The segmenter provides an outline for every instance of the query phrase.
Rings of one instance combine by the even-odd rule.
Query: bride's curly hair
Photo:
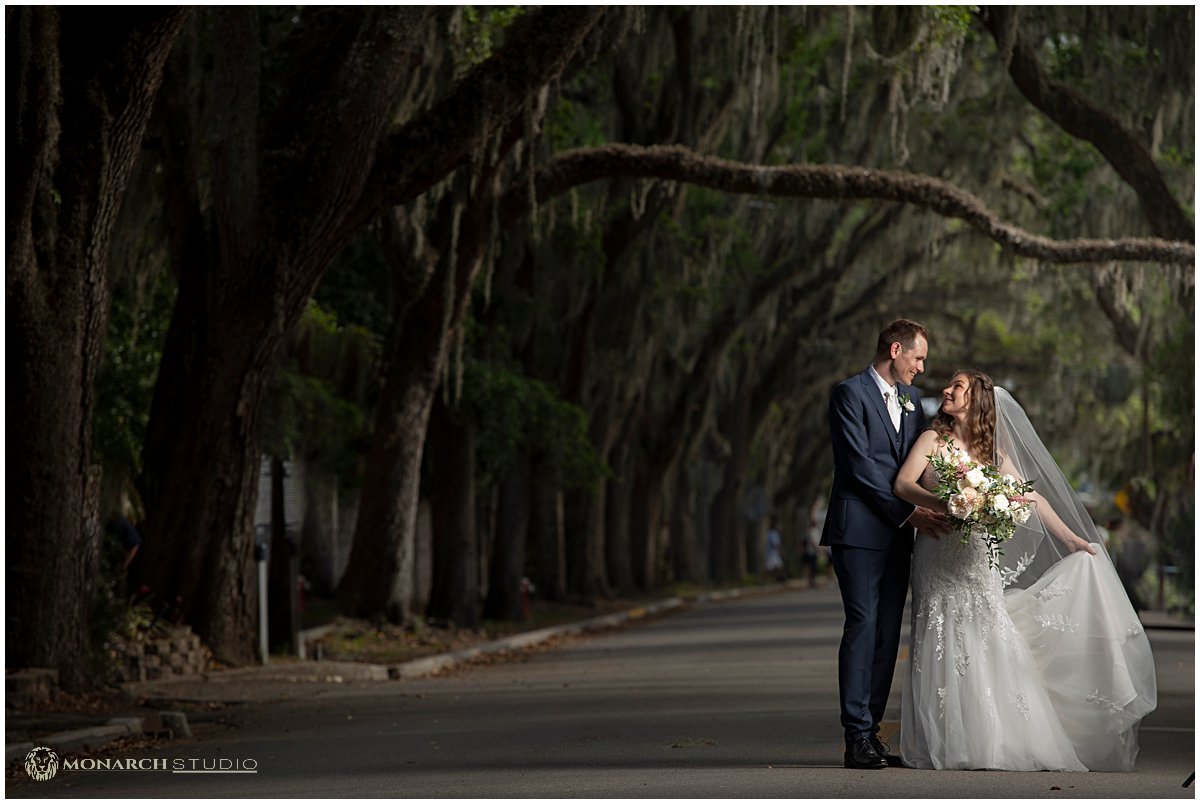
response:
[[[988,375],[978,370],[968,369],[955,372],[954,377],[963,376],[968,380],[969,404],[965,419],[966,430],[970,443],[962,446],[978,460],[991,464],[996,463],[995,448],[996,418],[994,383]],[[932,427],[939,435],[947,438],[952,435],[955,420],[944,412],[940,411],[932,422]]]

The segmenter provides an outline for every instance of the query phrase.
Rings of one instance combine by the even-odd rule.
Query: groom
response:
[[[821,543],[829,547],[845,610],[845,624],[839,652],[839,681],[841,716],[846,738],[845,768],[872,769],[903,764],[878,737],[895,667],[902,617],[908,585],[914,527],[940,532],[945,527],[944,515],[900,501],[891,492],[899,469],[925,424],[918,391],[910,384],[923,369],[927,353],[927,330],[915,322],[902,319],[891,322],[879,335],[874,361],[866,371],[837,385],[830,400],[829,421],[835,464],[834,481]]]

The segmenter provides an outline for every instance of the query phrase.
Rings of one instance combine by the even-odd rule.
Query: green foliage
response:
[[[371,233],[356,238],[337,256],[324,274],[314,297],[318,301],[320,309],[327,311],[345,325],[360,325],[379,337],[385,337],[390,330],[392,317],[392,283],[391,270],[381,250],[376,236]]]
[[[1013,169],[1028,177],[1029,182],[1047,202],[1044,212],[1045,222],[1041,226],[1051,237],[1077,236],[1081,230],[1086,231],[1089,221],[1085,218],[1096,201],[1113,196],[1114,190],[1104,177],[1111,174],[1106,161],[1091,144],[1072,137],[1042,118],[1032,118],[1025,131],[1036,150],[1036,159],[1026,149],[1017,149],[1014,158]]]
[[[557,471],[565,488],[590,488],[605,475],[605,469],[598,459],[589,437],[587,417],[583,410],[563,399],[553,385],[527,376],[517,367],[496,362],[469,360],[464,367],[464,391],[460,410],[469,410],[479,419],[478,456],[481,473],[488,482],[492,482],[507,470],[520,454],[528,452],[535,461],[543,461]]]
[[[461,40],[463,52],[457,67],[457,72],[461,74],[490,57],[503,33],[526,10],[522,6],[489,6],[485,7],[465,6],[462,11]]]
[[[111,487],[132,489],[132,480],[140,473],[142,445],[144,441],[155,384],[176,292],[173,282],[165,274],[140,289],[121,283],[114,284],[102,362],[96,381],[97,397],[93,421],[92,460],[101,466]]]
[[[1166,327],[1166,334],[1156,349],[1148,369],[1148,379],[1160,389],[1160,411],[1163,426],[1171,436],[1190,442],[1194,432],[1195,410],[1195,336],[1194,321],[1176,308],[1172,320]]]
[[[606,144],[609,140],[605,122],[593,107],[575,103],[566,98],[561,98],[548,112],[545,127],[545,132],[552,148],[555,152],[578,147],[598,147]]]
[[[935,39],[940,42],[954,35],[965,36],[971,32],[972,20],[979,7],[972,5],[966,6],[929,6]]]
[[[301,457],[353,484],[367,433],[367,408],[380,353],[379,339],[361,326],[341,326],[334,315],[323,310],[313,301],[309,305],[285,356],[270,379],[263,408],[260,435],[263,450],[273,455]]]

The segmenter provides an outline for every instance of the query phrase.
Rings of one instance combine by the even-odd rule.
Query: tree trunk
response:
[[[252,657],[252,624],[247,567],[257,467],[254,426],[263,386],[284,334],[296,323],[330,258],[357,232],[390,206],[406,203],[466,162],[487,131],[518,113],[528,98],[559,73],[602,11],[550,15],[574,33],[540,52],[523,51],[522,44],[552,35],[528,20],[496,56],[470,73],[430,112],[394,134],[390,132],[396,99],[414,56],[427,10],[397,9],[365,12],[340,53],[306,42],[334,69],[315,76],[290,64],[291,71],[313,81],[286,86],[268,103],[258,96],[261,54],[254,18],[223,11],[211,18],[219,33],[213,53],[195,54],[203,74],[192,77],[225,102],[213,104],[211,121],[206,119],[180,192],[193,207],[181,217],[184,246],[172,248],[180,269],[180,299],[160,371],[144,463],[145,484],[158,487],[150,515],[163,557],[157,564],[161,587],[168,594],[184,593],[191,622],[221,658],[234,662]],[[416,510],[415,480],[420,447],[412,445],[363,491],[363,506],[369,506],[376,490],[396,508],[366,520],[386,518],[389,530],[356,548],[339,592],[353,601],[359,594],[381,600],[393,619],[403,618],[411,585],[412,525]],[[417,382],[412,392],[399,387],[396,419],[411,430],[387,428],[401,437],[423,437],[433,385]],[[505,72],[497,85],[489,67],[516,58],[530,60],[531,72]],[[436,166],[426,159],[431,141],[440,147]],[[384,582],[356,591],[358,577]],[[388,575],[386,562],[409,563]],[[385,550],[364,553],[375,538]],[[383,561],[384,567],[361,569],[369,561]],[[199,190],[212,202],[202,212]],[[260,327],[246,338],[247,320]]]
[[[450,622],[462,627],[477,628],[480,619],[479,572],[475,494],[475,424],[469,418],[460,424],[452,419],[453,415],[440,400],[436,400],[430,422],[430,430],[433,521],[433,584],[427,613],[430,618]]]
[[[588,604],[608,595],[608,584],[605,563],[605,515],[607,483],[599,481],[594,489],[574,491],[566,494],[564,505],[565,509],[568,579],[568,589],[572,597]]]
[[[58,670],[62,687],[76,691],[89,685],[89,614],[99,558],[98,473],[91,465],[91,428],[96,370],[101,357],[108,303],[107,266],[111,235],[158,88],[163,64],[187,10],[19,8],[6,9],[9,159],[6,181],[6,303],[10,390],[9,454],[23,456],[9,476],[6,551],[7,570],[6,661],[9,667],[45,667]]]
[[[672,508],[670,533],[671,537],[671,567],[674,582],[697,582],[707,579],[707,574],[704,557],[696,520],[697,487],[686,468],[680,467]]]
[[[530,547],[529,553],[534,572],[533,580],[541,598],[554,601],[561,601],[566,599],[566,568],[561,495],[558,490],[559,483],[556,474],[542,465],[534,465],[531,495]]]
[[[731,447],[731,453],[725,466],[724,481],[714,500],[711,511],[714,579],[725,582],[739,581],[747,574],[747,549],[745,519],[742,511],[744,498],[746,474],[750,456],[750,392],[740,393],[720,418],[722,432]]]
[[[632,467],[628,456],[629,446],[621,442],[614,451],[614,477],[606,482],[607,488],[604,498],[605,504],[604,513],[607,533],[606,552],[606,565],[610,582],[619,592],[628,593],[634,589],[634,580],[631,550],[631,487],[630,474]]]
[[[485,607],[485,618],[512,621],[523,619],[522,594],[522,579],[525,575],[525,548],[529,527],[531,491],[530,484],[531,472],[527,456],[520,456],[515,464],[506,471],[500,481],[498,510],[490,571],[488,595]]]
[[[160,605],[179,605],[185,617],[219,660],[239,665],[254,660],[253,635],[257,620],[256,574],[253,565],[254,517],[259,478],[260,454],[254,433],[266,380],[280,337],[265,313],[229,307],[210,312],[184,283],[179,293],[160,368],[147,433],[141,489],[147,512],[145,573]],[[204,387],[205,394],[193,393],[196,387]]]
[[[299,619],[297,582],[299,574],[299,556],[295,533],[289,533],[284,500],[286,476],[284,460],[274,456],[271,460],[270,502],[271,518],[270,529],[271,537],[269,553],[268,590],[269,645],[272,650],[284,649],[291,653],[296,652],[299,627]]]
[[[398,357],[407,364],[387,378],[377,405],[376,424],[364,474],[364,485],[347,569],[338,588],[338,599],[343,610],[354,616],[368,618],[384,613],[390,621],[403,624],[411,620],[414,588],[414,545],[419,499],[421,467],[427,428],[437,386],[437,365],[441,362],[442,339],[431,345],[408,342],[412,351]]]
[[[632,563],[633,579],[637,587],[642,590],[652,590],[658,585],[660,570],[658,565],[659,533],[662,523],[663,500],[665,469],[651,460],[643,458],[635,463],[630,506],[630,555]]]

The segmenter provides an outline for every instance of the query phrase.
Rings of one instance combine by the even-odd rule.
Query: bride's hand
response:
[[[1084,551],[1095,556],[1096,552],[1095,546],[1091,543],[1071,533],[1068,538],[1064,541],[1066,547],[1069,553]]]

